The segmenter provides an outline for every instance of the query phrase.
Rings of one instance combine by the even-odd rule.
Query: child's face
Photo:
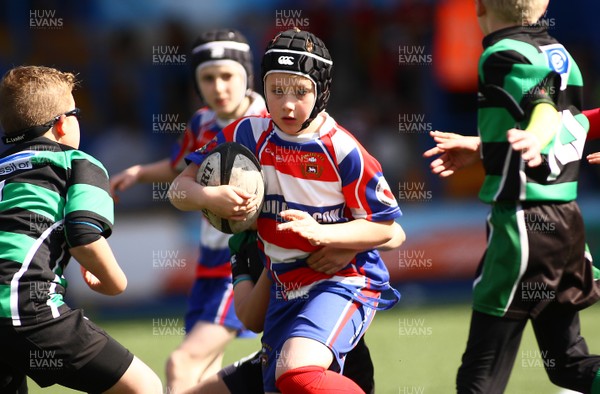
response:
[[[304,129],[299,133],[303,123],[308,119],[315,104],[316,97],[314,84],[309,78],[302,76],[285,73],[270,73],[265,80],[265,93],[269,111],[273,120],[282,131],[290,135],[295,135],[309,132],[310,128]]]
[[[238,114],[240,105],[246,93],[246,80],[239,67],[231,64],[224,64],[220,65],[213,65],[204,67],[198,70],[196,75],[200,91],[205,101],[210,108],[215,111],[219,118],[228,119],[236,119],[242,116],[243,113]]]

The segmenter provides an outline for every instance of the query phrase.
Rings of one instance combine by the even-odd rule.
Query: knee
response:
[[[491,375],[489,370],[484,368],[477,368],[473,365],[467,365],[464,363],[459,367],[456,379],[456,394],[499,394],[503,393],[506,385],[506,381],[505,379],[495,382]]]
[[[546,365],[546,371],[550,381],[554,384],[560,387],[579,392],[588,392],[591,386],[591,379],[583,379],[583,376],[567,365],[562,363],[555,363],[552,365]],[[554,362],[554,360],[545,360],[545,363],[549,363]]]
[[[570,389],[574,388],[572,380],[562,371],[554,369],[546,369],[546,371],[550,381],[557,386]]]
[[[168,369],[176,369],[183,365],[188,365],[192,359],[192,355],[188,352],[182,349],[175,349],[170,355],[167,362]]]
[[[319,392],[324,392],[364,393],[364,391],[352,380],[338,373],[331,371],[319,366],[306,366],[293,369],[287,371],[276,380],[276,386],[282,392],[305,394]]]
[[[111,393],[116,393],[125,392],[137,394],[161,394],[163,389],[161,380],[153,370],[136,357],[128,369],[115,386],[108,391]]]

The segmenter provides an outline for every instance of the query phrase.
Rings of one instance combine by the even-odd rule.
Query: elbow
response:
[[[173,182],[172,182],[167,193],[167,196],[171,204],[176,208],[180,210],[185,210],[185,206],[183,204],[183,200],[181,197],[182,194],[186,194],[181,192],[178,188],[178,184],[177,180]]]
[[[116,296],[121,294],[126,290],[127,286],[127,280],[124,276],[118,283],[116,283],[105,291],[104,294],[107,295],[112,296]]]
[[[250,313],[239,313],[236,309],[236,313],[238,318],[245,328],[255,333],[261,333],[264,329],[264,319],[257,318],[256,314]]]
[[[264,329],[264,322],[250,321],[246,322],[242,321],[242,322],[247,329],[255,333],[261,333]]]
[[[250,327],[247,329],[257,334],[259,334],[263,332],[264,327],[262,325],[260,326],[257,325],[257,326]]]
[[[177,177],[171,184],[167,193],[167,196],[171,204],[177,209],[183,211],[193,211],[200,210],[203,208],[197,204],[197,196],[194,192],[196,191],[194,184],[190,184],[187,178]]]
[[[127,283],[126,283],[121,286],[117,287],[114,289],[114,293],[110,295],[114,295],[114,296],[122,294],[126,289],[127,285]]]
[[[401,246],[406,240],[406,234],[402,228],[399,224],[395,223],[393,227],[393,232],[389,240],[377,249],[384,250],[392,250],[397,248]]]
[[[406,240],[406,234],[402,228],[400,227],[398,231],[397,240],[396,240],[394,248],[400,247]]]
[[[102,294],[109,296],[115,296],[119,295],[123,293],[124,289],[123,290],[115,288],[113,289],[108,289]]]

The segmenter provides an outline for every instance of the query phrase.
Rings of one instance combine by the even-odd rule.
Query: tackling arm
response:
[[[392,240],[396,234],[397,228],[393,226],[395,222],[392,220],[380,222],[374,222],[363,219],[358,219],[343,223],[328,224],[324,225],[317,222],[311,215],[306,212],[292,209],[280,212],[280,216],[288,222],[278,224],[277,229],[283,231],[289,230],[300,235],[314,245],[321,246],[327,246],[359,250],[363,250],[375,248]]]
[[[361,250],[340,248],[325,246],[312,253],[307,260],[308,266],[314,270],[325,274],[332,275],[344,268]],[[378,250],[391,250],[400,247],[407,238],[401,226],[396,221],[393,225],[395,231],[393,238],[389,241],[377,247]]]
[[[251,280],[244,280],[234,285],[234,302],[236,314],[245,327],[254,332],[263,332],[264,322],[269,302],[271,282],[268,276],[267,271],[263,269],[262,273],[255,285]]]

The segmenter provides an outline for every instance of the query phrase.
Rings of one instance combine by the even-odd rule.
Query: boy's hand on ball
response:
[[[256,195],[249,193],[238,187],[225,185],[220,186],[206,187],[205,193],[212,194],[217,198],[213,200],[214,204],[208,208],[217,215],[226,219],[243,221],[251,213],[257,210],[260,201]]]

